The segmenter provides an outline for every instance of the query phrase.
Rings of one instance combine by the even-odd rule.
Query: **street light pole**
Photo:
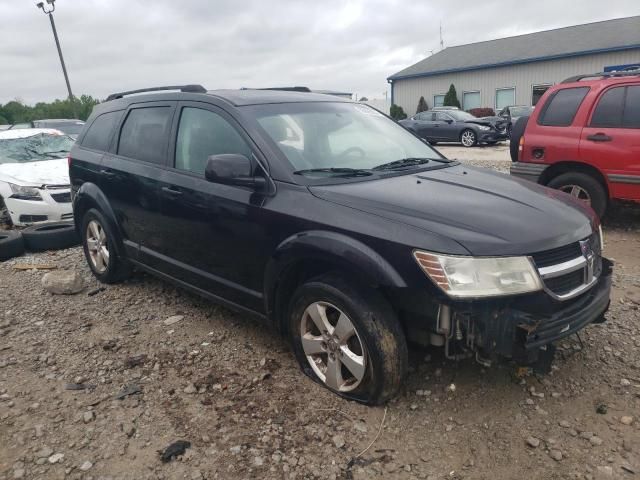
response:
[[[55,11],[55,0],[46,0],[46,4],[50,5],[50,9],[45,8],[44,2],[39,2],[36,6],[42,10],[49,17],[55,41],[61,64],[62,69],[64,76],[68,92],[68,96],[73,106],[73,96],[64,60],[55,24],[53,16],[53,12]]]

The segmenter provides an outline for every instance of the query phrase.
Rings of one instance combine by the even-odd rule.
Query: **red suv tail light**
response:
[[[525,139],[524,135],[520,138],[519,142],[518,153],[518,161],[520,161],[523,159],[524,147],[525,143]]]

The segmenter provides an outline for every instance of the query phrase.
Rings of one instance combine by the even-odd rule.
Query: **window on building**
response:
[[[480,91],[469,91],[467,92],[463,92],[463,109],[468,111],[474,108],[480,108],[481,106]]]
[[[567,88],[559,90],[549,97],[545,104],[542,108],[543,110],[540,115],[538,121],[539,125],[554,126],[567,126],[571,124],[584,98],[589,90],[589,87],[579,87],[575,88]]]
[[[192,172],[198,174],[204,174],[208,156],[222,154],[240,154],[250,158],[251,150],[239,133],[221,116],[211,111],[197,108],[185,107],[181,114],[176,145],[175,162],[175,168]]]
[[[550,84],[540,84],[536,85],[532,85],[532,96],[531,105],[534,106],[536,105],[542,96],[552,85]]]
[[[436,107],[441,107],[444,105],[444,101],[445,95],[443,94],[437,94],[439,95],[434,95],[433,100],[433,106]]]
[[[507,106],[514,105],[515,103],[515,90],[514,86],[509,88],[504,88],[496,89],[495,104],[496,110],[500,110]]]
[[[167,142],[168,128],[171,122],[172,107],[146,107],[131,110],[124,123],[121,131],[118,150],[118,154],[126,157],[159,164],[164,163]]]
[[[622,124],[623,109],[625,93],[625,87],[616,87],[608,90],[600,97],[591,120],[590,126],[595,127],[611,128],[620,127]]]
[[[100,151],[107,151],[110,145],[110,141],[113,137],[114,128],[119,121],[122,115],[122,111],[118,111],[114,112],[108,112],[97,117],[93,122],[84,136],[82,143],[83,147]]]
[[[623,119],[623,126],[626,128],[640,128],[640,86],[629,86],[627,89]]]

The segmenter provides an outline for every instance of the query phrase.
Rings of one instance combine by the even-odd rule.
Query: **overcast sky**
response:
[[[439,25],[442,21],[445,47],[565,26],[640,14],[639,0],[516,0],[458,0],[440,1],[414,0],[143,0],[57,0],[55,17],[74,95],[88,94],[102,98],[114,91],[168,84],[199,83],[210,89],[223,88],[304,85],[314,89],[335,89],[380,98],[387,88],[386,77],[439,50]],[[35,6],[36,0],[0,0],[0,104],[17,98],[29,103],[66,97],[66,90],[48,19]]]

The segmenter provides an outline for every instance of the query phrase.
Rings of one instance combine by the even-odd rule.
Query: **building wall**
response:
[[[640,49],[620,52],[598,54],[486,69],[424,77],[396,80],[393,85],[393,102],[401,106],[409,116],[415,113],[420,96],[424,96],[430,108],[433,107],[433,95],[445,94],[453,82],[457,91],[459,100],[462,105],[462,95],[464,91],[480,91],[480,102],[483,107],[495,108],[496,89],[510,87],[515,87],[516,104],[531,105],[533,84],[556,84],[574,75],[599,72],[603,71],[605,66],[631,64],[640,62]]]

